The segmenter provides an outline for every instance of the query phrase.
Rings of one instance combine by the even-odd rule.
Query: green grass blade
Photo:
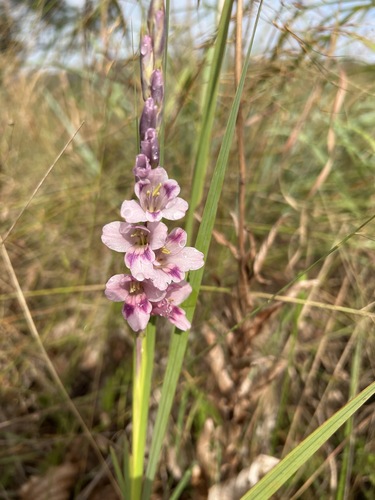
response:
[[[358,395],[317,429],[293,450],[276,466],[250,490],[240,500],[265,500],[270,498],[310,457],[347,421],[371,396],[375,394],[375,381],[365,389]]]
[[[208,82],[206,87],[202,113],[202,120],[200,132],[196,159],[194,169],[193,181],[190,198],[190,209],[186,221],[186,229],[188,236],[188,241],[190,241],[194,220],[194,212],[202,197],[204,183],[206,176],[208,165],[208,159],[211,141],[212,130],[213,126],[216,107],[218,89],[221,70],[225,52],[229,24],[232,10],[233,0],[226,0],[223,7],[220,19],[216,41],[213,55],[210,61],[210,73]]]
[[[76,147],[88,170],[91,174],[96,175],[100,172],[101,168],[100,164],[96,157],[94,153],[87,144],[85,144],[80,134],[77,134],[75,139]],[[53,96],[46,88],[43,95],[46,101],[52,110],[70,135],[74,134],[76,128],[71,122],[64,112],[57,100]]]
[[[128,441],[125,435],[123,437],[123,454],[122,475],[124,480],[125,488],[124,492],[123,493],[124,498],[126,498],[126,494],[128,493],[130,485],[131,485],[130,472],[130,465],[131,461],[130,452]]]
[[[169,500],[178,500],[183,492],[185,488],[189,483],[191,479],[192,475],[192,472],[194,465],[193,463],[189,468],[190,469],[186,470],[183,476],[174,490]]]
[[[353,433],[354,427],[354,417],[352,417],[347,420],[345,428],[345,437],[348,439],[344,449],[342,463],[336,496],[336,500],[342,500],[348,497],[348,483],[351,471],[353,449],[355,441],[355,434]],[[356,339],[356,343],[354,355],[352,362],[349,398],[353,398],[357,394],[360,381],[363,344],[364,336],[360,327],[359,328],[359,333]]]
[[[153,368],[155,344],[155,326],[154,322],[149,322],[147,326],[145,337],[136,339],[138,348],[134,348],[133,412],[132,433],[133,438],[132,451],[131,483],[132,481],[131,496],[132,500],[137,500],[141,498],[142,482],[144,467],[144,456],[147,433],[147,427],[151,387],[151,383]]]
[[[124,476],[119,462],[115,451],[113,447],[110,447],[109,451],[110,451],[111,458],[116,478],[117,481],[121,492],[122,497],[125,498],[125,495],[127,490],[127,486],[126,481]]]
[[[155,476],[160,453],[175,393],[183,362],[188,340],[188,332],[173,332],[171,340],[167,366],[163,384],[161,398],[155,424],[151,446],[149,463],[147,469],[142,499],[147,500],[151,494],[152,483]],[[230,150],[234,133],[237,115],[241,100],[241,96],[245,81],[250,59],[250,55],[257,23],[262,5],[261,1],[251,43],[244,64],[240,81],[232,106],[226,129],[211,183],[196,242],[196,247],[206,255],[209,247],[225,175]],[[194,313],[198,294],[203,275],[203,268],[191,274],[190,284],[194,290],[184,305],[188,319],[192,320]]]

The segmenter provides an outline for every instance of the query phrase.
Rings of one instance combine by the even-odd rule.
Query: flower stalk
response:
[[[155,341],[155,319],[159,316],[167,319],[180,330],[187,331],[191,325],[180,305],[190,294],[192,289],[185,279],[188,272],[203,267],[203,253],[192,247],[186,246],[188,234],[181,228],[175,228],[169,232],[168,227],[162,220],[173,221],[183,218],[188,208],[188,203],[179,196],[180,187],[176,180],[170,179],[166,171],[160,164],[160,150],[158,136],[163,115],[164,85],[162,69],[164,47],[166,42],[164,0],[151,0],[147,23],[147,31],[142,35],[140,47],[141,83],[144,105],[139,124],[140,151],[135,160],[133,171],[135,179],[134,191],[136,199],[126,200],[122,203],[120,212],[123,220],[109,223],[103,227],[102,240],[105,245],[114,251],[122,253],[126,272],[112,276],[107,282],[105,292],[108,299],[123,303],[122,315],[136,335],[134,340],[132,454],[130,475],[131,479],[131,500],[139,500],[142,490],[143,466]]]

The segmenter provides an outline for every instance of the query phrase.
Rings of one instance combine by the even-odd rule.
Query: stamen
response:
[[[160,189],[162,185],[162,183],[159,183],[155,188],[152,194],[153,197],[155,197],[159,196],[160,192]]]
[[[131,294],[136,294],[140,292],[141,290],[141,283],[137,282],[132,282],[130,285],[129,290]]]

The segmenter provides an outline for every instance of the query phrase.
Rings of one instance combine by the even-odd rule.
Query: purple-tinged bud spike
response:
[[[149,32],[152,37],[155,57],[156,60],[160,60],[162,57],[164,48],[165,40],[166,27],[165,18],[165,11],[164,0],[151,0],[150,7],[148,12],[148,16],[147,23]]]
[[[164,85],[163,80],[162,71],[158,69],[157,69],[155,70],[154,70],[151,76],[151,95],[156,105],[160,108],[161,108],[163,100],[164,92]]]
[[[155,55],[155,59],[158,60],[162,59],[164,49],[165,41],[165,34],[166,30],[165,25],[165,14],[164,10],[158,10],[155,14],[153,35],[154,51]]]
[[[146,100],[142,113],[140,120],[140,139],[143,140],[148,129],[153,128],[151,129],[156,129],[157,123],[157,107],[154,102],[154,99],[151,97]],[[151,93],[152,91],[152,84],[151,86]],[[151,78],[151,84],[152,82],[152,76]]]
[[[158,166],[160,153],[156,130],[151,128],[147,130],[145,135],[145,139],[141,141],[141,154],[146,155],[150,162],[152,167]]]
[[[142,87],[142,91],[144,102],[150,95],[151,77],[154,67],[154,58],[153,45],[151,36],[146,34],[142,37],[140,49],[141,76]]]
[[[144,154],[139,154],[138,156],[137,154],[135,165],[133,171],[134,174],[137,179],[144,179],[148,177],[148,175],[151,170],[151,166],[148,157]]]

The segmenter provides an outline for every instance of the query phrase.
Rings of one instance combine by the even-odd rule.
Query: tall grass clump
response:
[[[0,146],[1,323],[0,376],[0,481],[2,498],[122,498],[126,499],[267,498],[372,498],[375,486],[374,465],[374,228],[373,49],[369,35],[374,8],[366,2],[318,2],[313,5],[261,2],[184,5],[156,0],[138,7],[110,0],[86,2],[84,10],[66,3],[9,1],[10,8],[1,7],[0,100],[2,111]]]

